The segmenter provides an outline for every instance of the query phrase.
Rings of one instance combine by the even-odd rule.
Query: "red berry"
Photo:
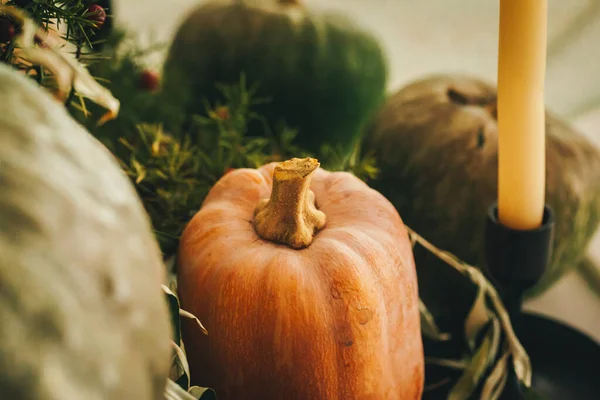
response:
[[[86,14],[88,14],[86,18],[93,23],[94,28],[99,29],[103,25],[105,21],[107,16],[104,8],[96,4],[91,4],[87,9]]]
[[[145,90],[150,91],[156,91],[159,87],[160,80],[159,76],[156,72],[148,70],[142,72],[140,79],[140,87]]]
[[[0,43],[8,43],[14,38],[15,34],[15,27],[12,22],[8,18],[2,17],[0,17]]]
[[[229,109],[228,107],[224,106],[218,106],[214,111],[216,117],[223,121],[228,120],[230,116]]]

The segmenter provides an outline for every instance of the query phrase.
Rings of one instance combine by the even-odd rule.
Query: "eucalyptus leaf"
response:
[[[194,399],[199,400],[216,400],[217,398],[215,391],[213,389],[196,386],[194,386],[189,389],[189,393],[193,396]]]
[[[169,379],[165,388],[165,392],[164,394],[165,400],[196,400],[194,397],[176,383]]]
[[[492,399],[498,396],[505,384],[508,366],[508,359],[512,359],[515,374],[524,387],[530,387],[531,383],[532,369],[529,357],[515,334],[507,311],[494,287],[485,277],[480,270],[461,261],[451,254],[441,250],[432,245],[411,229],[407,227],[412,240],[456,270],[475,284],[478,290],[477,295],[465,321],[465,336],[469,345],[472,349],[479,333],[486,322],[488,327],[483,341],[471,360],[470,364],[452,390],[449,399],[455,400],[466,399],[477,386],[487,369],[496,362],[494,367],[484,386],[485,395],[484,399]],[[498,350],[502,342],[506,350],[497,362]]]
[[[467,316],[465,323],[465,339],[471,350],[475,349],[476,343],[476,339],[481,330],[489,323],[492,317],[486,304],[486,294],[485,290],[482,286],[478,286],[478,292],[472,307]]]
[[[504,388],[508,377],[507,365],[510,354],[506,347],[503,355],[498,360],[495,366],[488,376],[483,387],[481,394],[481,398],[484,399],[494,400],[498,399]]]
[[[550,399],[542,395],[530,387],[522,387],[523,400],[550,400]]]
[[[181,342],[181,334],[180,317],[179,312],[180,308],[179,301],[176,295],[166,286],[162,285],[162,289],[166,296],[170,313],[173,330],[173,340],[178,346]]]
[[[174,382],[172,380],[168,380],[164,395],[166,400],[216,400],[217,398],[216,394],[213,389],[208,388],[204,388],[196,386],[192,387],[187,391],[182,388]]]
[[[425,363],[431,365],[435,365],[444,367],[457,370],[463,370],[467,369],[470,364],[471,359],[457,360],[447,359],[443,358],[429,357],[425,357]]]
[[[531,387],[532,371],[531,362],[528,355],[514,332],[508,313],[504,307],[498,295],[491,285],[489,283],[491,295],[490,298],[496,310],[498,316],[503,328],[512,358],[515,373],[524,386]]]
[[[451,390],[448,396],[448,400],[468,400],[470,397],[476,389],[481,379],[489,366],[489,360],[488,356],[493,345],[493,336],[494,332],[493,325],[490,325],[486,334],[481,344],[474,355],[469,366],[465,370],[455,385]]]
[[[490,348],[491,350],[488,356],[488,363],[492,363],[496,360],[502,337],[502,330],[501,325],[499,321],[496,317],[493,317],[491,321],[492,327],[492,344]]]
[[[197,324],[205,335],[208,335],[208,332],[199,319],[188,311],[181,309],[179,309],[179,315],[186,318],[190,319],[195,320]]]
[[[172,363],[172,368],[176,368],[176,372],[181,373],[176,378],[180,385],[187,389],[189,388],[190,376],[190,371],[186,356],[183,350],[176,344],[172,343],[175,354],[174,359]]]
[[[432,315],[429,311],[424,303],[419,299],[419,307],[420,313],[421,327],[422,333],[428,337],[433,340],[442,341],[446,341],[451,339],[451,335],[447,333],[442,333],[438,327]]]

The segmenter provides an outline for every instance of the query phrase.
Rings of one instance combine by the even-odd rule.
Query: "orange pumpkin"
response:
[[[420,398],[423,390],[424,364],[418,305],[418,290],[412,248],[402,221],[395,209],[383,196],[349,173],[323,171],[315,159],[307,158],[269,164],[258,169],[238,169],[227,174],[212,188],[203,205],[182,234],[179,255],[179,291],[182,307],[196,315],[209,330],[206,337],[194,325],[184,324],[183,335],[188,354],[193,383],[214,387],[220,399],[304,399],[309,400],[394,399],[411,400]]]

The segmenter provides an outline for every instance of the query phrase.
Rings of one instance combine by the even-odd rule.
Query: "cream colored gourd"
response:
[[[30,79],[0,63],[0,259],[0,399],[20,400],[161,400],[170,365],[170,329],[168,312],[160,286],[164,272],[161,256],[145,212],[132,186],[111,154],[67,114],[64,107]]]

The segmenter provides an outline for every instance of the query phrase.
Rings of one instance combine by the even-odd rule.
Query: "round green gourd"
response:
[[[255,109],[273,126],[283,122],[299,131],[296,143],[314,153],[324,142],[348,151],[356,140],[367,120],[384,99],[387,76],[387,65],[383,52],[375,38],[355,25],[352,21],[338,15],[323,15],[310,12],[295,1],[274,0],[250,1],[212,1],[196,9],[186,18],[176,34],[165,62],[163,81],[163,94],[183,107],[187,114],[205,112],[205,99],[212,103],[221,98],[216,83],[237,84],[243,72],[249,87],[257,85],[256,97],[271,100]],[[250,134],[264,134],[264,126],[260,121],[252,125]]]
[[[0,398],[16,400],[74,400],[111,399],[162,400],[172,357],[170,320],[161,286],[165,273],[161,255],[147,216],[133,186],[113,156],[101,144],[70,117],[63,106],[27,77],[0,62],[0,264]]]
[[[382,174],[370,184],[384,194],[396,207],[407,224],[438,247],[450,251],[466,262],[483,266],[483,230],[487,209],[497,197],[497,148],[496,89],[487,83],[465,76],[440,75],[426,78],[410,84],[400,90],[387,101],[362,143],[362,152],[374,152]],[[584,256],[586,248],[600,221],[600,152],[589,140],[552,114],[546,113],[547,154],[547,201],[556,213],[556,231],[553,259],[544,278],[528,295],[533,296],[549,287]]]

